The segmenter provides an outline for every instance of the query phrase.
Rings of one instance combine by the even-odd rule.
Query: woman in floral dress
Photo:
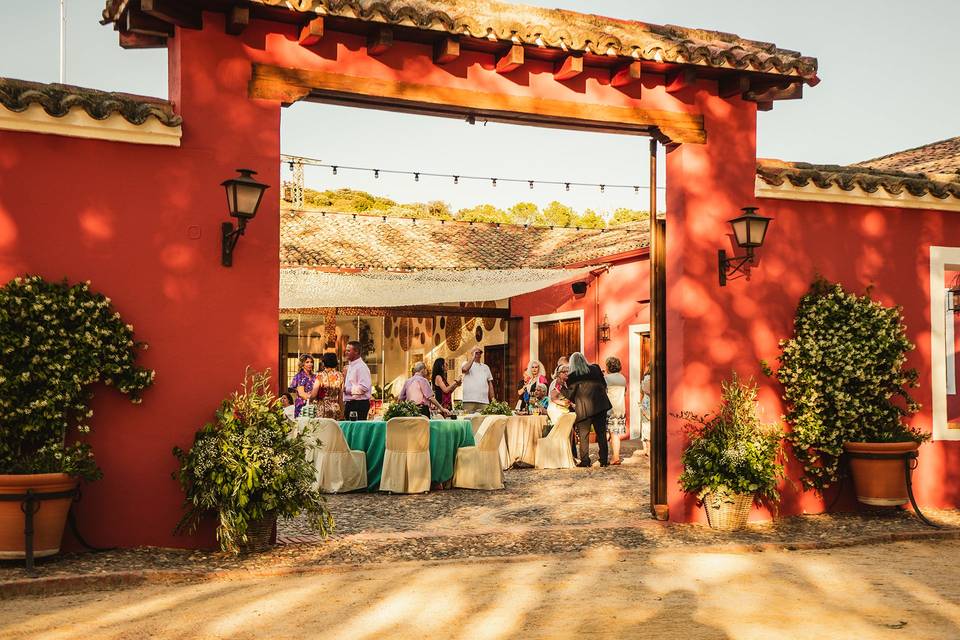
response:
[[[335,353],[324,353],[321,359],[323,369],[319,372],[317,377],[318,417],[330,418],[336,420],[341,420],[343,416],[343,408],[341,403],[344,381],[343,373],[338,370],[338,361]]]
[[[304,406],[308,401],[315,397],[314,387],[316,382],[317,376],[313,373],[314,361],[312,354],[302,354],[299,359],[300,363],[300,369],[291,382],[290,387],[295,390],[295,401],[294,418],[299,417]]]

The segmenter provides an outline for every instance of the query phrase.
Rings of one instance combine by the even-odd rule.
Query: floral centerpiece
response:
[[[480,415],[506,415],[508,416],[514,414],[511,408],[507,403],[500,401],[496,401],[488,403],[479,412]]]
[[[414,417],[423,415],[419,405],[411,401],[394,401],[389,404],[384,414],[383,420],[388,421],[392,418],[401,417]]]
[[[712,414],[700,415],[687,411],[674,416],[687,421],[684,430],[689,442],[682,455],[683,471],[679,479],[683,491],[694,494],[704,503],[711,526],[734,529],[744,526],[752,502],[765,502],[776,507],[780,498],[778,483],[785,475],[781,460],[783,432],[779,424],[761,422],[757,409],[757,387],[753,382],[742,383],[735,373],[730,382],[721,382],[722,398],[718,410]]]
[[[185,513],[175,529],[177,533],[194,531],[202,517],[213,515],[217,518],[216,534],[222,550],[234,553],[262,548],[266,545],[277,517],[293,518],[305,512],[308,525],[325,537],[332,530],[333,522],[322,495],[315,487],[315,467],[306,458],[307,438],[285,416],[280,402],[270,389],[270,372],[251,373],[248,368],[241,390],[224,400],[216,413],[216,420],[197,431],[193,445],[188,452],[176,447],[172,450],[179,463],[179,470],[175,474],[185,493]]]

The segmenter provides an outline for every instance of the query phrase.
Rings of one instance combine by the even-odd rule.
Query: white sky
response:
[[[956,0],[804,0],[764,0],[656,2],[645,0],[527,0],[527,4],[553,6],[651,22],[721,30],[818,57],[822,84],[806,90],[802,101],[777,102],[774,111],[759,114],[758,155],[822,163],[849,163],[959,135],[960,83],[955,72],[960,53],[960,3]],[[646,184],[646,138],[569,132],[491,124],[485,127],[452,120],[301,103],[283,112],[282,152],[319,158],[332,164],[370,166],[373,157],[381,168],[602,183]],[[112,27],[98,25],[103,0],[67,0],[68,13],[66,82],[80,86],[166,97],[166,51],[120,49]],[[595,189],[564,192],[562,187],[491,186],[423,179],[381,177],[377,182],[371,176],[307,168],[307,186],[315,188],[356,187],[403,201],[444,199],[457,208],[485,201],[505,206],[524,199],[544,204],[555,198],[579,209],[611,210],[619,206],[645,208],[646,195]],[[0,76],[55,83],[58,77],[58,0],[0,1]]]

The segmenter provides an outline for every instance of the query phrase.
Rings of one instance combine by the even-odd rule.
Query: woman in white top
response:
[[[607,373],[604,377],[607,385],[607,394],[612,406],[608,412],[607,433],[611,445],[612,457],[610,464],[615,465],[621,464],[620,451],[621,437],[626,435],[625,404],[624,400],[627,382],[621,371],[622,367],[620,360],[615,357],[608,357],[605,363]]]
[[[563,392],[566,387],[566,381],[569,374],[569,368],[566,364],[557,368],[554,379],[549,387],[548,398],[547,414],[552,424],[556,425],[560,417],[570,411],[570,402],[566,397]]]

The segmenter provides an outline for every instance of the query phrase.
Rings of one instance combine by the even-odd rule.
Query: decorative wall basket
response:
[[[501,331],[506,331],[507,327],[507,320],[505,319],[500,319],[499,323],[499,327]]]
[[[447,321],[444,334],[449,348],[453,351],[458,351],[462,343],[461,338],[461,318],[456,316],[450,316]]]
[[[439,333],[435,333],[434,336],[434,342],[435,346],[439,346],[441,342],[441,336]]]
[[[400,347],[403,352],[409,350],[411,342],[411,322],[409,318],[400,318],[399,337]]]
[[[426,334],[421,332],[419,335],[419,341],[421,346],[424,346],[426,343]]]
[[[439,326],[440,330],[444,330],[445,328],[446,322],[446,318],[442,316],[441,316],[439,320]]]
[[[432,334],[434,331],[434,318],[427,318],[424,322],[425,330],[427,334]]]
[[[392,334],[393,328],[393,319],[389,316],[384,318],[383,330],[383,334],[389,338]]]
[[[494,330],[497,322],[496,318],[492,317],[486,317],[482,319],[482,323],[484,328],[487,332]],[[492,309],[496,307],[495,303],[492,301],[487,301],[482,304],[483,308]]]
[[[475,330],[475,335],[474,333],[477,343],[481,342],[483,337],[483,329],[482,327],[478,325]]]
[[[337,334],[337,328],[336,313],[334,309],[328,309],[325,314],[325,323],[324,328],[325,332],[324,347],[332,347],[336,344]]]

